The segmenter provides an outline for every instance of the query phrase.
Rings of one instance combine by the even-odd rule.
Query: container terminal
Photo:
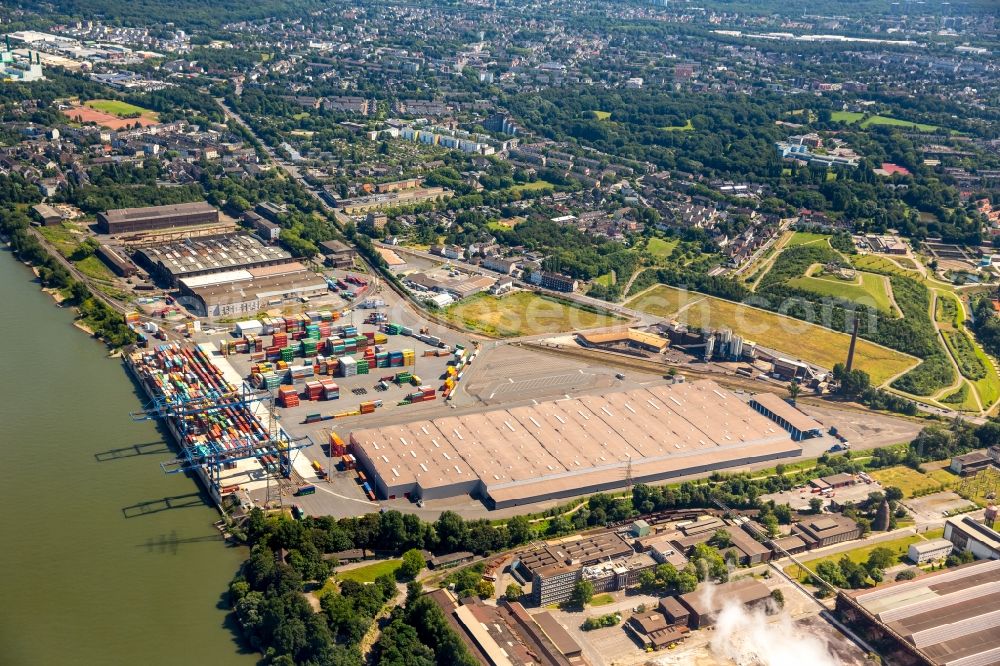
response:
[[[169,343],[146,349],[135,348],[124,356],[126,366],[151,399],[145,409],[132,415],[135,420],[161,419],[178,444],[179,457],[161,465],[166,473],[190,472],[197,475],[221,510],[224,496],[239,492],[252,501],[263,491],[263,503],[268,504],[292,488],[299,492],[308,486],[296,483],[311,473],[308,461],[295,453],[313,443],[307,438],[291,438],[274,417],[273,398],[271,392],[255,390],[246,384],[210,343],[194,346],[181,343]]]

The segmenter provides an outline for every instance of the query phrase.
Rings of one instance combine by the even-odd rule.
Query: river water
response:
[[[71,326],[72,313],[57,307],[32,280],[32,274],[5,250],[0,251],[0,442],[0,660],[4,666],[123,664],[144,666],[190,664],[255,664],[255,655],[240,651],[219,604],[246,551],[225,546],[212,525],[218,514],[201,499],[197,482],[182,475],[163,475],[158,463],[173,457],[161,433],[153,422],[133,423],[128,412],[142,408],[143,400],[118,359],[107,359],[105,347]]]

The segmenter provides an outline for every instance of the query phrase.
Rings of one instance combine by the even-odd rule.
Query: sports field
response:
[[[672,318],[700,328],[729,328],[746,339],[828,369],[846,359],[850,336],[823,327],[740,304],[663,285],[659,285],[628,301],[627,307],[647,312],[653,315]],[[917,364],[917,360],[895,351],[859,339],[856,350],[855,367],[869,373],[873,384],[877,385]],[[685,308],[681,314],[676,314],[681,308]]]
[[[90,100],[85,103],[88,107],[120,117],[125,117],[135,115],[150,114],[151,112],[141,107],[117,100],[98,99],[100,100]]]
[[[860,127],[866,128],[872,125],[888,125],[908,127],[912,127],[923,132],[933,132],[937,130],[938,126],[909,121],[887,116],[875,115],[868,118],[861,122]],[[843,122],[848,124],[852,124],[856,123],[864,117],[864,114],[859,112],[836,111],[831,114],[831,120],[835,122]]]
[[[136,125],[149,126],[158,124],[158,117],[156,113],[126,103],[113,100],[92,100],[83,105],[75,105],[61,112],[70,120],[80,123],[93,123],[112,130],[117,130]],[[134,112],[140,113],[139,117],[122,117],[118,114],[128,115]],[[114,109],[114,112],[105,109]]]
[[[519,292],[501,297],[496,297],[484,294],[464,300],[445,309],[444,316],[467,329],[493,337],[503,338],[566,332],[611,326],[622,321],[621,317],[584,310],[567,302],[529,292]]]
[[[871,307],[898,317],[898,313],[893,306],[888,291],[889,287],[884,276],[868,273],[858,272],[853,280],[846,280],[830,274],[815,275],[817,267],[812,267],[806,276],[799,277],[788,281],[787,285],[825,296],[840,298]]]

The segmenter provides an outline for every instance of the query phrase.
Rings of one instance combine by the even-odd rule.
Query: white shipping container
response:
[[[244,336],[248,334],[262,334],[264,328],[262,323],[256,320],[245,321],[236,323],[236,330],[239,336]]]

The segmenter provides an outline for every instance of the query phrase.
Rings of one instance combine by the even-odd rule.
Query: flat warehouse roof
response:
[[[980,664],[995,663],[1000,653],[1000,561],[986,560],[945,571],[922,576],[912,581],[892,584],[874,591],[848,594],[858,603],[927,656],[933,664]]]
[[[783,429],[710,380],[544,402],[534,405],[351,432],[351,440],[388,487],[417,484],[424,489],[480,480],[492,498],[512,499],[618,480],[624,482],[624,470],[631,460],[634,478],[641,479],[704,465],[717,465],[725,461],[796,454],[802,450]]]
[[[760,393],[754,395],[752,400],[787,422],[796,429],[803,432],[822,428],[821,424],[815,420],[791,405],[774,393]]]
[[[119,222],[167,218],[179,215],[184,215],[204,213],[213,213],[218,210],[206,202],[185,203],[141,208],[130,208],[109,210],[103,213],[104,217],[111,222]]]

